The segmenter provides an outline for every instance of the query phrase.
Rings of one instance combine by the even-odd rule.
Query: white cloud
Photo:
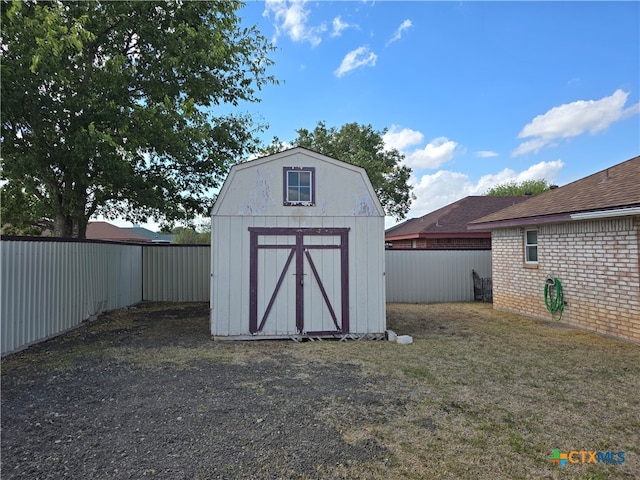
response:
[[[611,124],[628,117],[640,113],[640,102],[624,109],[629,93],[617,89],[612,95],[598,100],[581,100],[555,107],[543,114],[537,116],[519,132],[518,138],[529,139],[520,144],[512,153],[513,157],[531,152],[538,152],[542,147],[555,145],[555,141],[578,136],[587,132],[594,134],[607,129]]]
[[[439,137],[434,139],[423,148],[407,153],[405,160],[408,166],[413,169],[436,168],[451,160],[455,154],[463,149],[460,144],[445,137]]]
[[[490,158],[499,156],[499,154],[495,152],[491,151],[479,151],[475,152],[475,154],[477,157],[484,158]]]
[[[421,132],[406,128],[402,128],[396,125],[392,125],[391,127],[382,137],[386,148],[391,149],[404,150],[410,146],[422,143],[424,136]]]
[[[530,180],[539,180],[544,179],[553,184],[564,164],[561,160],[556,160],[547,162],[540,162],[531,166],[525,170],[518,173],[511,169],[506,168],[495,174],[489,174],[482,176],[476,184],[477,190],[479,195],[484,194],[488,189],[500,184],[511,182],[519,183]]]
[[[482,195],[490,188],[505,182],[544,179],[553,184],[564,164],[561,160],[546,162],[539,162],[520,172],[508,168],[496,173],[484,175],[474,182],[464,173],[445,170],[441,170],[433,174],[426,174],[419,177],[412,177],[411,183],[414,187],[413,193],[416,197],[406,219],[419,217],[445,206],[469,195]],[[388,216],[385,220],[385,228],[392,226],[398,221]]]
[[[361,67],[370,66],[375,66],[377,59],[377,55],[369,50],[367,46],[362,46],[346,54],[339,67],[333,72],[338,78],[353,70]]]
[[[330,35],[332,37],[337,37],[341,35],[343,30],[352,27],[357,27],[357,25],[349,24],[342,21],[340,16],[333,18],[332,25],[333,29]]]
[[[266,0],[263,16],[268,17],[273,13],[274,19],[274,26],[276,30],[273,40],[275,43],[280,35],[285,35],[295,42],[309,42],[313,46],[317,46],[321,41],[321,34],[327,30],[327,26],[323,24],[313,27],[307,25],[308,18],[310,11],[305,8],[306,0]]]
[[[392,125],[390,129],[383,135],[383,140],[386,148],[390,149],[394,148],[402,152],[405,156],[405,163],[413,169],[437,168],[452,159],[455,154],[464,151],[464,148],[456,142],[445,137],[439,137],[432,140],[424,147],[410,151],[409,147],[420,144],[424,141],[424,136],[421,132],[407,128],[402,128],[396,125]]]
[[[393,36],[387,43],[387,45],[401,39],[403,32],[412,26],[412,22],[409,19],[405,19],[401,24],[396,30]]]

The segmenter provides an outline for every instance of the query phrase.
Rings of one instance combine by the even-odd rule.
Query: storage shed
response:
[[[212,209],[212,230],[211,333],[215,339],[303,338],[381,338],[386,328],[384,266],[384,212],[364,169],[298,147],[283,152],[236,165],[231,170]]]

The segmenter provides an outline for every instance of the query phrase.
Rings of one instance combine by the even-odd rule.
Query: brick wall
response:
[[[561,321],[565,324],[640,343],[640,216],[601,220],[581,221],[560,224],[542,225],[538,226],[538,264],[532,268],[524,263],[523,228],[495,229],[492,235],[493,308],[519,313],[538,318],[551,319],[551,315],[546,309],[544,299],[544,285],[547,277],[557,277],[562,284],[566,305]]]
[[[410,248],[440,250],[491,250],[491,238],[439,238],[435,239],[429,238],[419,238],[414,240],[394,240],[390,248],[395,249],[406,249]]]

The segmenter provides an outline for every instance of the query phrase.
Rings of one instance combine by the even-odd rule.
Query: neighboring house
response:
[[[171,243],[174,236],[173,234],[158,233],[139,226],[129,227],[119,227],[107,222],[98,221],[88,223],[86,235],[86,239],[95,239],[124,242],[147,243]]]
[[[169,234],[154,232],[148,229],[136,225],[133,227],[121,227],[121,229],[146,238],[150,241],[154,243],[171,243],[173,240],[174,234]]]
[[[126,228],[121,228],[107,222],[102,221],[88,222],[86,233],[86,238],[89,239],[103,240],[124,242],[141,243],[147,243],[152,241],[145,236]]]
[[[482,231],[467,231],[467,223],[512,205],[520,203],[532,197],[530,196],[469,196],[464,198],[421,217],[411,219],[389,229],[385,233],[385,245],[391,249],[408,249],[406,248],[437,250],[491,250],[491,234],[490,230]]]
[[[525,202],[473,221],[469,226],[470,231],[491,229],[492,233],[493,298],[494,308],[544,319],[553,318],[545,306],[544,284],[558,278],[566,303],[563,311],[556,312],[555,318],[566,324],[640,343],[640,156],[629,160],[554,190],[538,195]],[[553,297],[554,287],[549,295]]]
[[[384,212],[364,169],[299,147],[233,166],[212,209],[211,333],[217,339],[294,338],[300,337],[382,338],[386,328],[384,266]]]

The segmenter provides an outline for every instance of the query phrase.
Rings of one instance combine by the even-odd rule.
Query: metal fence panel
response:
[[[1,326],[0,331],[1,351],[3,355],[78,326],[81,322],[103,311],[120,308],[137,303],[142,300],[163,301],[210,301],[210,246],[136,245],[64,241],[3,240],[1,248],[0,306]],[[474,297],[472,270],[476,270],[481,277],[491,277],[491,251],[386,250],[386,302],[433,302],[472,301]]]
[[[157,246],[145,246],[143,253],[143,299],[153,301],[172,301],[176,302],[199,301],[209,301],[210,295],[210,245],[159,245]]]
[[[465,301],[474,301],[472,270],[476,270],[481,277],[491,277],[491,251],[481,250],[448,250],[444,251],[426,250],[386,250],[386,302],[413,303],[423,303]]]
[[[142,299],[141,280],[141,246],[84,242],[3,240],[1,247],[0,305],[1,327],[1,354],[5,354],[75,327],[85,320],[106,310],[116,309],[136,303]]]

